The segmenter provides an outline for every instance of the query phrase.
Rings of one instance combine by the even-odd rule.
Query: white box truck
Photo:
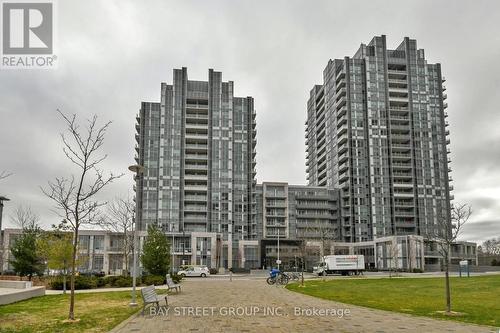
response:
[[[358,274],[365,270],[365,263],[363,255],[329,255],[323,257],[323,261],[313,268],[313,272],[319,275],[335,274],[348,275]]]

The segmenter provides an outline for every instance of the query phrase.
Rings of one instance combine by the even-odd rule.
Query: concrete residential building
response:
[[[374,37],[369,44],[362,44],[354,56],[329,61],[323,73],[323,84],[314,86],[310,93],[306,125],[306,163],[308,184],[312,186],[326,186],[340,189],[340,216],[339,225],[340,239],[345,242],[366,242],[389,236],[418,235],[424,236],[434,228],[437,221],[450,218],[451,182],[449,163],[447,108],[445,87],[440,64],[427,63],[423,49],[418,49],[416,40],[405,38],[401,44],[394,49],[387,48],[385,35]]]
[[[312,264],[317,262],[321,249],[322,239],[329,242],[334,240],[337,232],[339,190],[322,187],[291,185],[281,182],[264,182],[256,187],[256,217],[258,221],[261,257],[261,263],[267,267],[273,266],[278,257],[278,236],[279,238],[280,259],[285,266],[294,266],[296,260],[300,259],[303,241],[307,243],[309,262],[306,266],[312,268]]]
[[[193,248],[196,255],[193,264],[204,264],[228,268],[239,262],[233,251],[239,249],[238,241],[249,241],[258,239],[252,204],[255,185],[256,129],[254,102],[252,97],[234,97],[233,81],[223,82],[221,72],[208,70],[208,81],[188,81],[187,68],[173,70],[173,84],[161,83],[161,103],[143,102],[137,119],[136,130],[136,161],[145,167],[145,173],[135,181],[139,205],[140,221],[139,230],[146,230],[148,224],[159,224],[175,241],[174,248],[180,251],[177,264],[191,260],[185,249]]]

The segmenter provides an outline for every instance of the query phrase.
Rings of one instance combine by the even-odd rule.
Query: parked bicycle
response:
[[[279,284],[280,285],[285,285],[289,282],[289,278],[288,275],[282,272],[278,269],[273,268],[270,272],[270,276],[266,280],[269,285]]]
[[[300,278],[300,274],[299,274],[295,272],[287,272],[283,274],[286,274],[289,280],[294,281],[298,281]]]

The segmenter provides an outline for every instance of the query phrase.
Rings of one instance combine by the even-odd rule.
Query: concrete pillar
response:
[[[90,236],[89,237],[89,243],[88,254],[88,258],[89,262],[87,264],[87,268],[92,269],[93,269],[93,264],[94,246],[94,236],[92,235]]]
[[[110,242],[110,238],[108,234],[105,234],[104,236],[103,251],[102,249],[103,257],[103,271],[107,273],[109,272],[109,255],[107,249],[109,248]]]
[[[191,265],[195,265],[196,263],[196,250],[197,238],[193,233],[191,236]]]
[[[232,233],[228,233],[228,265],[228,269],[231,269],[232,267],[232,262],[233,258],[232,249],[233,248],[232,243]]]
[[[211,268],[216,268],[217,266],[217,238],[216,234],[215,234],[211,236]]]

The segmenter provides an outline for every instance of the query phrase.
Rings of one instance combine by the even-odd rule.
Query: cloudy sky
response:
[[[127,1],[66,1],[58,1],[57,24],[59,69],[41,71],[0,70],[0,169],[14,172],[12,176],[0,182],[0,193],[11,198],[4,212],[4,223],[9,227],[13,208],[20,204],[29,205],[40,215],[45,226],[56,222],[51,203],[38,188],[57,175],[69,173],[69,164],[64,160],[58,135],[64,127],[56,112],[57,108],[85,119],[96,112],[102,121],[111,119],[113,123],[107,136],[105,149],[109,156],[104,167],[115,172],[128,173],[102,193],[103,199],[127,194],[133,182],[126,169],[134,160],[134,120],[141,101],[159,101],[160,82],[172,82],[172,68],[188,67],[189,79],[206,80],[209,67],[223,72],[223,79],[235,81],[236,96],[254,96],[257,110],[258,147],[257,160],[258,181],[271,180],[305,184],[304,148],[304,126],[307,98],[312,85],[321,82],[323,70],[328,60],[354,54],[360,43],[368,43],[374,35],[386,34],[389,47],[396,47],[405,36],[416,39],[420,48],[425,48],[428,62],[440,62],[447,80],[453,175],[456,201],[472,203],[474,211],[473,220],[465,231],[464,238],[477,241],[500,234],[500,113],[497,108],[500,84],[500,24],[498,18],[500,2],[496,1],[244,1]]]

